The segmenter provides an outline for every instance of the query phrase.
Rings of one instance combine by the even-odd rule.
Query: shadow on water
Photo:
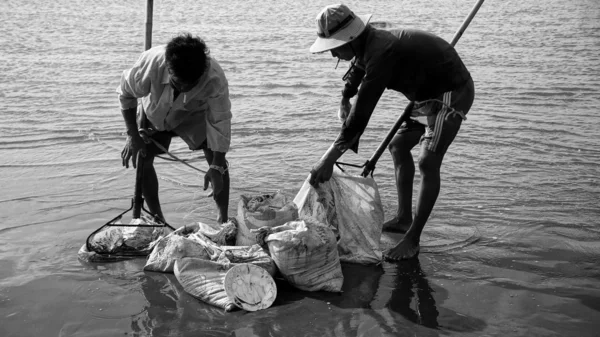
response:
[[[416,330],[424,330],[426,336],[438,336],[445,331],[466,333],[484,330],[486,324],[483,320],[458,313],[440,305],[448,298],[448,293],[444,288],[430,284],[418,260],[372,266],[343,263],[344,283],[341,293],[299,291],[281,278],[276,278],[278,293],[277,299],[271,308],[256,312],[236,311],[229,313],[200,301],[185,292],[173,274],[149,272],[139,272],[140,263],[131,264],[131,278],[135,278],[147,303],[142,313],[131,317],[131,328],[133,335],[148,336],[178,335],[183,336],[199,335],[206,336],[308,336],[316,334],[325,335],[364,336],[396,336],[413,335]],[[101,273],[112,274],[117,270],[124,271],[121,263],[105,264]]]
[[[406,321],[431,329],[459,332],[470,332],[481,331],[486,327],[486,323],[482,320],[459,313],[436,304],[436,300],[442,303],[448,298],[448,293],[445,289],[438,286],[432,287],[421,267],[419,260],[415,260],[374,266],[368,266],[356,264],[342,264],[344,279],[342,293],[314,292],[301,292],[286,284],[282,284],[280,288],[280,297],[282,302],[300,300],[304,297],[324,302],[340,309],[369,309],[364,313],[374,319],[381,330],[391,334],[398,332],[397,325],[405,325]],[[352,331],[350,326],[353,322],[343,322],[348,325],[342,331]],[[395,318],[393,323],[386,317],[388,312]],[[344,321],[343,315],[337,315],[340,320]]]

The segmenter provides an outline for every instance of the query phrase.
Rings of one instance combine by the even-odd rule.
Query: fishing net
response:
[[[104,262],[124,260],[139,257],[144,257],[150,254],[157,240],[175,229],[171,226],[151,216],[145,215],[132,219],[129,224],[124,224],[120,221],[123,214],[121,214],[90,234],[78,254],[81,259],[91,262]]]

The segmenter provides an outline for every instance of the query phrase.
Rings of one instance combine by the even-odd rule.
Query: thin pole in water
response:
[[[140,152],[138,152],[137,157],[136,178],[133,202],[133,218],[136,219],[140,218],[143,205],[144,202],[142,190],[143,173],[144,167],[144,159]],[[145,34],[145,38],[144,49],[147,50],[151,48],[152,44],[152,31],[153,9],[153,0],[147,0],[146,13]]]
[[[146,12],[145,35],[145,46],[144,44],[145,50],[146,50],[150,49],[152,45],[152,35],[153,13],[153,0],[147,0]]]
[[[371,158],[366,162],[361,176],[366,177],[374,171],[376,163],[387,147],[405,119],[405,116],[409,116],[413,106],[414,102],[411,101],[407,106],[403,114],[398,119],[388,133],[385,139],[379,146]],[[472,9],[467,17],[463,22],[461,26],[454,36],[450,44],[454,47],[460,38],[485,0],[479,0]]]

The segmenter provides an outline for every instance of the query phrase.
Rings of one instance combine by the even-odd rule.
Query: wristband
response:
[[[210,165],[209,168],[212,169],[217,170],[221,175],[225,174],[225,172],[229,169],[216,165]]]

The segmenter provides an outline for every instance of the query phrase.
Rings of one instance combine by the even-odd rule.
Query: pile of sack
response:
[[[341,291],[344,279],[340,262],[376,264],[381,262],[380,240],[384,215],[377,186],[373,179],[352,176],[336,171],[330,181],[320,185],[318,189],[313,188],[307,179],[293,200],[281,192],[251,196],[241,195],[236,217],[221,225],[210,225],[199,223],[182,227],[167,235],[162,236],[155,241],[144,269],[150,271],[174,273],[186,292],[207,303],[229,310],[238,307],[248,310],[256,310],[266,308],[272,304],[276,295],[276,288],[272,277],[279,275],[296,288],[307,291]]]

